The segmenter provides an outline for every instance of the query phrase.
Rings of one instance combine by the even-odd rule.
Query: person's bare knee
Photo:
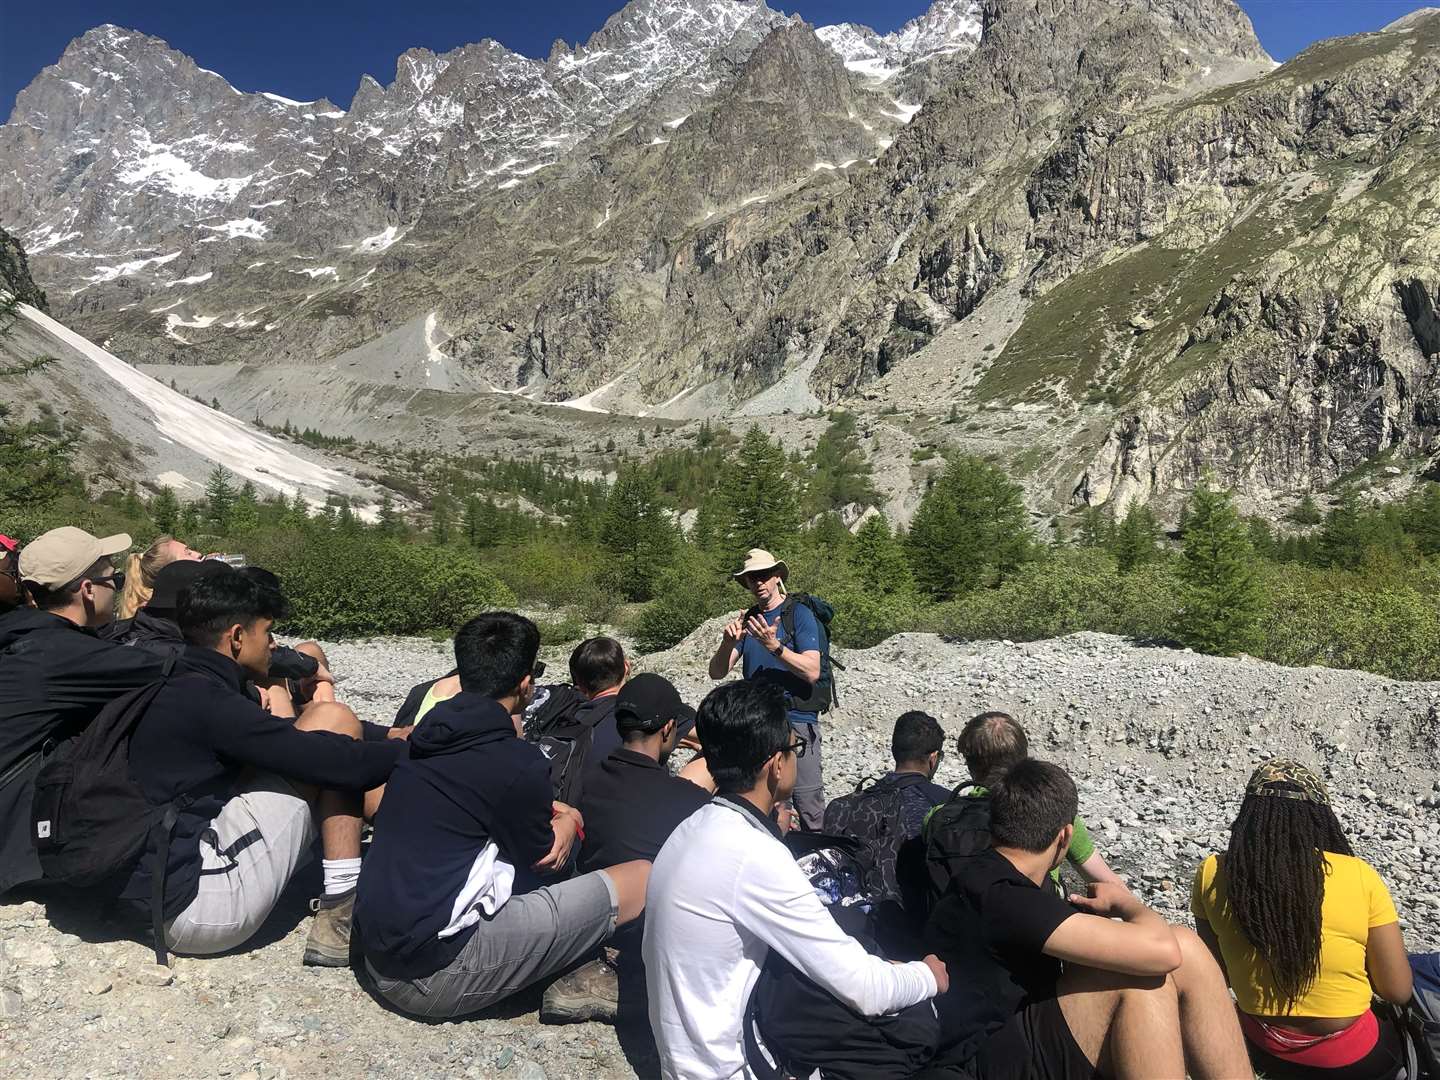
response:
[[[296,729],[330,731],[357,739],[361,738],[362,730],[360,722],[353,711],[348,706],[333,702],[315,702],[295,722]]]
[[[599,872],[607,876],[615,889],[618,910],[617,926],[634,921],[644,911],[645,895],[652,863],[645,860],[635,860],[605,868]]]
[[[328,669],[329,665],[327,656],[321,646],[316,641],[306,641],[293,646],[297,651],[311,657]]]

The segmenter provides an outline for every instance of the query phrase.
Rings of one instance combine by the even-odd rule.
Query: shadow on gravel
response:
[[[450,1024],[461,1024],[471,1021],[496,1020],[513,1020],[526,1016],[535,1016],[540,1010],[544,988],[541,984],[530,987],[489,1008],[462,1017],[434,1019],[415,1017],[396,1008],[379,995],[357,952],[352,948],[351,969],[359,985],[379,1008],[415,1023],[438,1027]],[[616,1025],[616,1037],[627,1062],[640,1080],[656,1080],[660,1075],[658,1052],[647,1020],[637,1020]]]
[[[26,885],[5,894],[5,902],[37,901],[45,905],[46,919],[54,929],[93,944],[130,939],[148,948],[153,947],[149,916],[131,905],[94,892],[80,892],[41,885]],[[225,955],[253,952],[281,941],[308,917],[310,898],[321,895],[322,883],[319,861],[315,860],[296,874],[267,920],[253,938]],[[294,962],[301,963],[298,954]]]

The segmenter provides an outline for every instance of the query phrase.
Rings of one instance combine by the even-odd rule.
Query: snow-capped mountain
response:
[[[939,57],[972,52],[980,40],[982,28],[980,0],[938,0],[927,11],[890,34],[882,35],[863,25],[845,23],[819,28],[816,34],[841,56],[849,69],[880,81],[888,80],[910,65]]]

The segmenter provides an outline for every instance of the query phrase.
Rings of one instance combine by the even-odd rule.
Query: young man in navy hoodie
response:
[[[538,748],[520,739],[515,720],[531,699],[540,634],[530,619],[499,611],[472,619],[455,636],[455,651],[461,692],[435,705],[409,739],[409,756],[392,773],[359,881],[355,933],[377,993],[398,1010],[426,1019],[470,1015],[572,966],[642,912],[650,863],[636,860],[565,880],[572,847],[584,828],[579,812],[552,800],[549,764]]]

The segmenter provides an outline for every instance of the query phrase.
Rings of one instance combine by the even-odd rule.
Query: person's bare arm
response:
[[[1366,967],[1372,987],[1376,994],[1386,1001],[1396,1005],[1404,1005],[1411,1000],[1413,993],[1413,972],[1410,966],[1399,922],[1370,928],[1366,948]]]
[[[697,754],[694,758],[679,770],[677,775],[685,779],[711,794],[715,793],[717,789],[715,782],[708,769],[707,764],[703,755]]]
[[[738,616],[725,626],[721,641],[709,664],[709,676],[716,681],[726,677],[734,666],[739,656],[738,644],[745,633],[741,617]]]
[[[1083,877],[1090,883],[1108,882],[1125,886],[1124,880],[1110,868],[1098,851],[1094,851],[1084,862],[1076,864],[1076,868]]]
[[[814,685],[819,679],[821,668],[821,654],[819,650],[796,652],[780,644],[775,626],[759,615],[751,615],[746,622],[746,631],[757,639],[760,645],[770,652],[789,670]]]
[[[1084,897],[1072,894],[1068,899],[1078,913],[1061,924],[1044,944],[1043,952],[1058,959],[1102,970],[1145,976],[1165,975],[1179,968],[1182,958],[1179,944],[1169,925],[1162,917],[1145,906],[1122,885],[1103,883],[1091,887],[1092,896]]]

